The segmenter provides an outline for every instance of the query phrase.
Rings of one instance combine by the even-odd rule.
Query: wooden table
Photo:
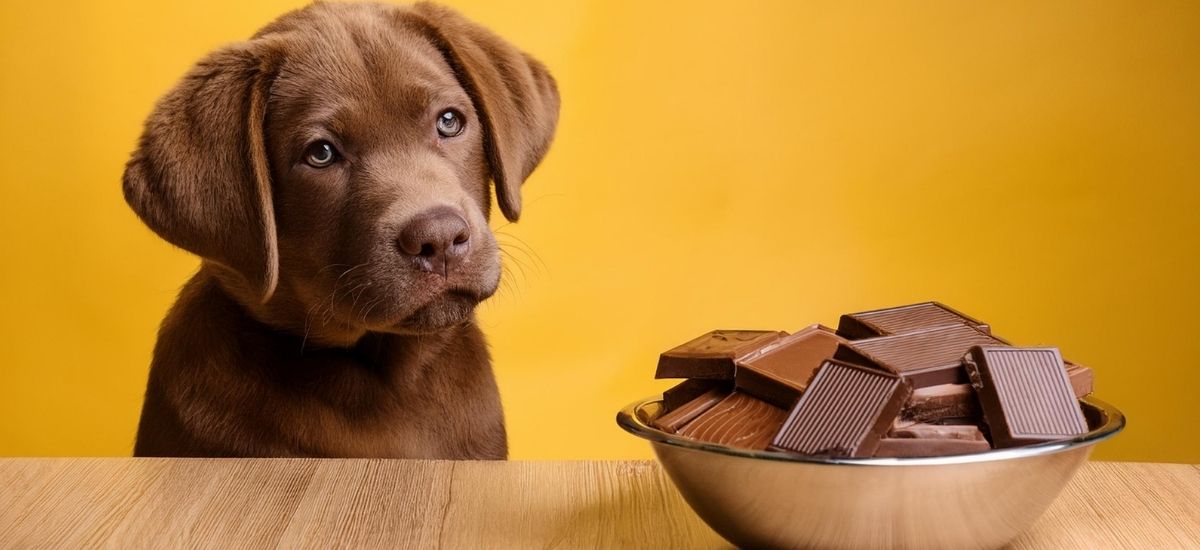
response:
[[[21,458],[0,460],[0,547],[227,547],[396,548],[659,547],[708,548],[729,546],[690,511],[657,465],[652,462],[458,462],[402,460]],[[1033,530],[1014,543],[1014,548],[1200,548],[1200,466],[1095,462],[1087,464]]]

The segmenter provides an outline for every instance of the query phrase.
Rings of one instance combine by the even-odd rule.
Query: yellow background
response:
[[[1096,368],[1098,394],[1127,411],[1131,427],[1094,456],[1108,459],[1200,462],[1197,423],[1200,281],[1200,4],[1193,2],[889,2],[853,9],[840,2],[499,2],[479,0],[450,2],[546,62],[557,76],[564,100],[561,124],[550,156],[527,184],[524,218],[501,231],[519,262],[500,295],[481,307],[506,405],[513,458],[650,457],[648,446],[616,428],[612,415],[623,404],[668,386],[651,378],[658,352],[711,328],[796,328],[813,322],[836,323],[838,313],[936,298],[992,323],[996,333],[1021,343],[1059,345],[1067,357]],[[157,324],[198,261],[152,236],[121,201],[120,173],[152,105],[198,57],[221,44],[242,39],[297,2],[245,0],[68,2],[3,1],[0,29],[0,455],[128,455]]]

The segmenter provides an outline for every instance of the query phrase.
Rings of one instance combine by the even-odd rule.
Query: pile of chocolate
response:
[[[836,331],[815,324],[792,334],[778,331],[716,330],[661,354],[655,378],[688,378],[663,394],[665,411],[651,423],[658,429],[696,440],[735,447],[837,457],[914,457],[955,455],[1072,438],[1089,431],[1077,399],[1092,392],[1092,369],[1064,361],[1056,348],[1019,348],[992,334],[989,326],[936,302],[842,315]]]

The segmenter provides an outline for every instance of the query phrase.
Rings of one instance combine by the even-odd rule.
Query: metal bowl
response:
[[[1028,529],[1061,491],[1097,443],[1116,435],[1125,425],[1124,415],[1111,405],[1090,396],[1080,400],[1091,431],[1072,440],[948,457],[859,459],[797,456],[778,452],[746,450],[687,439],[655,429],[648,424],[663,411],[660,396],[632,403],[617,414],[618,425],[636,436],[649,440],[662,466],[693,510],[716,532],[738,546],[749,548],[845,548],[984,549],[1001,547]]]

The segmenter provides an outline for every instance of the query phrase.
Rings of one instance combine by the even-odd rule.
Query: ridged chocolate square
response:
[[[888,432],[911,391],[907,383],[897,375],[879,370],[827,359],[821,366],[771,444],[770,449],[789,451],[807,455],[820,455],[868,457],[873,454],[882,436]]]
[[[717,330],[705,334],[661,354],[655,378],[697,378],[733,380],[736,359],[778,340],[786,332],[776,331],[736,330]]]
[[[976,346],[971,349],[964,360],[971,382],[975,388],[995,447],[1000,448],[1072,438],[1087,432],[1088,428],[1077,400],[1058,348],[1025,348]]]
[[[856,313],[846,314],[840,318],[837,332],[840,336],[852,340],[906,333],[941,326],[961,324],[972,326],[984,333],[990,333],[990,326],[938,302],[925,302],[915,304]]]
[[[739,391],[743,391],[776,406],[790,410],[819,366],[834,354],[839,343],[845,343],[844,339],[836,335],[833,330],[818,324],[809,326],[745,356],[737,361],[735,373],[735,386]]]
[[[774,406],[740,392],[735,391],[676,431],[678,435],[702,441],[746,449],[764,450],[787,416],[787,411]]]
[[[967,325],[959,324],[926,329],[916,332],[858,340],[840,346],[834,356],[836,359],[866,366],[873,366],[904,376],[914,389],[943,384],[967,383],[967,377],[961,366],[963,355],[973,346],[981,345],[990,346],[1005,345],[1003,341]]]

